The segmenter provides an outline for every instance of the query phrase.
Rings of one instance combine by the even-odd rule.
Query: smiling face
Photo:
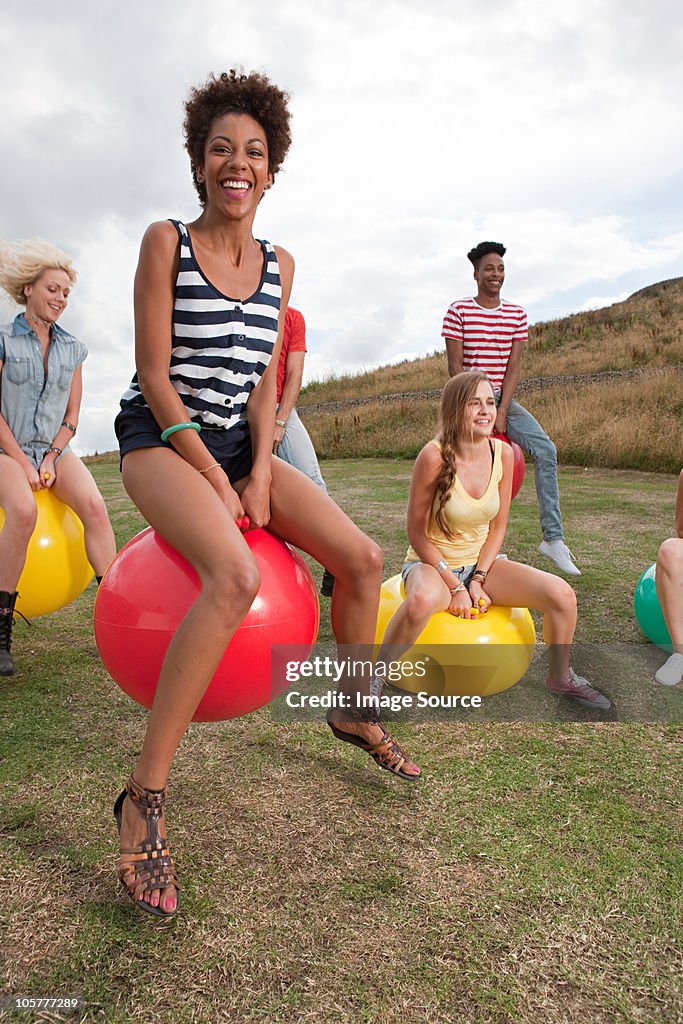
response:
[[[197,169],[198,177],[204,181],[207,195],[207,206],[214,206],[233,217],[239,217],[254,212],[263,194],[272,184],[273,179],[269,169],[269,159],[267,138],[262,127],[248,115],[231,113],[217,118],[212,125],[205,145],[203,166]]]
[[[50,323],[56,322],[66,307],[71,289],[71,281],[68,274],[63,270],[55,268],[48,268],[31,284],[25,286],[24,291],[26,298],[26,308],[27,316],[34,316]]]
[[[467,402],[466,419],[466,433],[473,438],[490,436],[496,420],[496,407],[494,394],[491,384],[485,380],[481,380],[478,385],[476,390]]]
[[[497,253],[490,253],[481,258],[477,267],[474,272],[474,277],[478,287],[478,296],[490,302],[494,300],[498,304],[505,277],[505,271],[503,259]]]

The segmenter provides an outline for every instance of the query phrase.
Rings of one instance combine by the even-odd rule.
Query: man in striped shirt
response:
[[[528,333],[526,313],[522,307],[502,300],[500,294],[505,277],[503,257],[507,249],[498,242],[482,242],[467,254],[472,263],[478,290],[476,296],[454,301],[445,315],[442,333],[446,344],[450,376],[465,370],[480,370],[487,373],[495,389],[498,408],[495,432],[504,433],[529,455],[533,463],[543,540],[538,550],[569,575],[581,575],[564,540],[557,474],[557,459],[555,445],[532,415],[512,398],[519,379],[522,352]]]

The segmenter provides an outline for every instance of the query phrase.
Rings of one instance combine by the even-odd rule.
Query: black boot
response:
[[[0,591],[0,676],[9,676],[14,674],[15,668],[10,652],[14,608],[18,594]]]
[[[326,568],[323,575],[320,589],[320,593],[324,596],[328,597],[332,597],[335,580],[335,578]]]

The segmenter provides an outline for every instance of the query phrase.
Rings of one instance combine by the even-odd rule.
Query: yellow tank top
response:
[[[475,564],[489,531],[490,522],[498,514],[500,506],[499,485],[502,475],[502,441],[493,438],[494,454],[491,475],[485,493],[479,498],[474,498],[464,489],[456,474],[453,486],[444,507],[445,516],[454,538],[448,539],[438,525],[435,518],[439,505],[439,497],[435,494],[427,531],[428,538],[439,550],[450,567],[456,568],[464,565]],[[422,560],[410,545],[405,560]],[[433,439],[432,443],[441,451],[440,443]]]

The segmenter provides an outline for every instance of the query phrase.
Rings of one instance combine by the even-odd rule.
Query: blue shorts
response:
[[[44,458],[48,450],[51,446],[51,442],[33,442],[25,444],[19,446],[30,461],[31,460],[36,469],[39,469]],[[56,456],[55,460],[55,464],[66,454],[70,454],[71,450],[68,444],[62,449],[62,453]],[[0,448],[0,454],[9,455],[1,446]]]
[[[458,567],[449,567],[457,578],[468,587],[471,581],[474,572],[476,568],[476,564],[466,565]],[[414,567],[423,563],[417,560],[409,560],[404,563],[402,570],[402,579],[404,586],[408,576]],[[497,554],[495,561],[500,559],[507,560],[508,556],[504,554]]]
[[[471,579],[476,567],[476,563],[457,567],[449,567],[453,573],[465,586],[469,586]],[[404,562],[402,570],[402,578],[404,586],[409,574],[415,566],[423,564],[422,561],[414,560]]]
[[[250,434],[248,425],[245,420],[229,430],[202,425],[201,438],[213,458],[220,464],[232,484],[249,475],[253,464],[253,459]],[[120,450],[121,462],[128,452],[139,449],[158,447],[174,450],[170,443],[161,441],[161,429],[148,406],[136,405],[126,405],[115,418],[114,427]]]

